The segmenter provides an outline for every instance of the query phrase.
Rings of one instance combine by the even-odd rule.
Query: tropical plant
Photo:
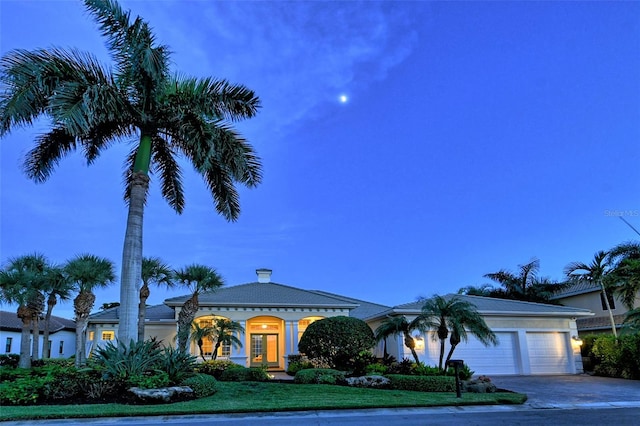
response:
[[[73,288],[73,284],[68,278],[62,267],[53,265],[45,269],[44,291],[47,296],[47,310],[45,316],[43,338],[43,358],[49,358],[52,350],[49,346],[50,322],[53,310],[59,300],[64,301],[71,299]]]
[[[498,343],[497,338],[493,332],[486,324],[482,316],[478,313],[475,305],[464,300],[459,296],[455,295],[446,297],[436,295],[425,300],[420,313],[416,319],[420,324],[422,330],[432,329],[437,331],[434,337],[440,340],[439,370],[445,371],[443,363],[446,339],[450,336],[450,343],[451,347],[446,360],[449,361],[456,347],[462,340],[467,341],[469,333],[486,346]]]
[[[109,342],[95,350],[95,363],[103,368],[105,374],[111,379],[121,383],[126,386],[131,379],[136,379],[143,376],[145,373],[153,371],[158,368],[159,362],[162,356],[162,348],[159,342],[154,339],[140,342],[129,341],[129,345],[122,342],[115,343]]]
[[[210,338],[213,331],[212,327],[207,325],[201,325],[198,321],[193,321],[191,331],[190,340],[196,344],[199,350],[199,353],[204,362],[206,360],[203,348],[204,340]]]
[[[216,360],[219,348],[223,345],[229,345],[235,348],[241,348],[243,345],[241,340],[237,337],[236,333],[244,333],[245,331],[244,327],[238,322],[223,318],[215,318],[211,327],[211,332],[209,337],[214,345],[211,358],[212,360]]]
[[[36,253],[29,255],[21,256],[9,259],[7,265],[1,272],[0,276],[1,302],[18,305],[17,314],[22,323],[19,367],[24,368],[31,368],[31,358],[37,359],[39,351],[39,318],[44,309],[44,296],[42,291],[44,287],[44,274],[49,264],[43,254]],[[33,332],[33,346],[29,350],[30,336]]]
[[[535,281],[536,275],[540,266],[539,260],[534,258],[529,262],[522,265],[518,265],[518,273],[516,274],[504,269],[499,270],[498,272],[485,274],[484,277],[492,280],[500,284],[504,288],[507,293],[520,295],[524,297],[528,293],[528,289],[532,286]]]
[[[74,300],[74,308],[76,327],[76,346],[75,363],[76,367],[82,367],[86,362],[86,354],[85,350],[86,340],[86,330],[89,316],[93,307],[96,298],[93,291],[98,288],[103,288],[107,286],[115,280],[114,265],[110,260],[89,254],[79,255],[67,262],[64,268],[69,280],[73,282],[78,293]]]
[[[608,280],[608,276],[612,269],[609,253],[605,251],[597,251],[590,264],[579,262],[571,262],[565,267],[564,272],[568,279],[572,282],[580,282],[585,281],[593,283],[600,288],[602,293],[604,302],[609,315],[613,335],[617,338],[617,331],[612,309],[609,302],[608,293],[605,284]]]
[[[608,256],[608,260],[612,266],[610,272],[605,278],[609,287],[615,288],[617,293],[625,306],[629,309],[634,309],[635,305],[640,293],[640,243],[636,242],[628,242],[618,245],[609,251]]]
[[[415,340],[411,334],[414,330],[419,330],[421,325],[419,321],[414,320],[410,322],[402,315],[398,316],[389,316],[375,329],[375,338],[377,342],[382,341],[384,342],[384,357],[388,357],[386,339],[391,336],[403,335],[404,344],[411,352],[416,363],[420,363],[419,358],[415,349],[416,345]]]
[[[138,325],[138,341],[143,341],[144,337],[146,310],[146,302],[150,295],[150,284],[154,284],[158,286],[165,286],[169,288],[173,287],[173,280],[172,282],[173,271],[159,257],[144,257],[142,260],[142,267],[141,271],[142,285],[139,292]]]
[[[640,333],[640,308],[637,308],[630,310],[626,313],[622,326],[622,331],[626,333]]]
[[[363,320],[353,317],[337,316],[322,319],[311,323],[304,332],[299,342],[299,350],[310,358],[323,358],[329,361],[331,367],[342,370],[349,370],[353,368],[356,357],[363,351],[369,351],[375,344],[375,339],[371,329]]]
[[[175,280],[182,286],[187,288],[191,293],[191,297],[186,300],[179,313],[178,318],[178,330],[177,335],[178,343],[178,347],[181,351],[186,352],[189,339],[191,325],[199,308],[199,300],[198,298],[200,293],[213,291],[224,284],[222,277],[214,269],[204,265],[192,264],[174,272]]]
[[[176,156],[181,153],[203,177],[214,200],[217,212],[230,221],[236,220],[240,214],[239,197],[235,184],[240,183],[249,187],[257,186],[261,179],[261,164],[252,147],[228,123],[254,116],[261,104],[252,90],[220,79],[183,77],[170,71],[170,48],[158,43],[149,24],[140,17],[133,18],[114,0],[83,0],[87,11],[98,24],[113,62],[112,67],[102,65],[92,53],[59,48],[11,51],[0,59],[0,137],[19,127],[31,126],[39,117],[49,118],[50,130],[36,138],[36,146],[26,155],[25,168],[28,177],[38,182],[46,182],[61,158],[79,148],[90,165],[114,142],[139,139],[126,159],[125,182],[125,199],[129,207],[124,243],[120,291],[119,340],[125,342],[137,339],[138,287],[141,279],[143,214],[151,173],[159,176],[162,196],[177,213],[182,213],[185,203],[182,184],[182,171]]]

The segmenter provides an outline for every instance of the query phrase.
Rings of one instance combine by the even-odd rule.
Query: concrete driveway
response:
[[[634,406],[640,405],[640,381],[601,377],[583,374],[579,375],[527,376],[492,376],[493,383],[499,388],[527,394],[529,399],[526,404],[534,408],[558,408],[573,405],[626,405],[630,403]]]

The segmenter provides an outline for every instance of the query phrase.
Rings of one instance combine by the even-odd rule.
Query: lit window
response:
[[[5,353],[10,353],[11,351],[12,342],[13,338],[12,337],[8,337],[7,336],[6,341]]]
[[[105,341],[110,341],[115,339],[115,333],[112,331],[103,331],[102,334],[102,340]]]
[[[95,340],[95,332],[93,331],[89,331],[89,335],[88,340],[91,341]]]

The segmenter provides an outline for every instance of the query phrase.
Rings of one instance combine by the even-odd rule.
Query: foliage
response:
[[[271,380],[265,369],[258,367],[240,367],[238,368],[231,368],[224,371],[222,373],[220,376],[220,381],[248,381],[259,382]]]
[[[20,357],[18,354],[4,354],[0,355],[0,367],[7,367],[16,368],[18,365]]]
[[[322,319],[314,322],[308,326],[299,342],[299,350],[310,358],[326,358],[333,368],[344,370],[351,370],[354,366],[358,355],[363,351],[369,350],[376,344],[373,333],[369,326],[363,321],[354,317],[336,316]]]
[[[212,375],[206,374],[197,374],[184,380],[180,384],[183,386],[187,386],[191,388],[197,398],[201,398],[213,395],[218,391],[217,386],[217,381]]]
[[[397,374],[406,375],[413,374],[416,364],[411,360],[407,358],[404,358],[399,362],[392,363],[389,367],[388,374]]]
[[[410,322],[402,315],[399,316],[389,316],[375,329],[375,338],[377,342],[383,341],[384,345],[384,358],[388,358],[389,356],[387,352],[387,338],[390,336],[402,335],[404,340],[404,345],[409,348],[416,363],[420,362],[416,351],[415,350],[416,345],[414,337],[410,334],[415,330],[421,330],[421,325],[418,317]]]
[[[332,369],[306,369],[298,372],[294,378],[294,383],[299,384],[346,384],[345,376],[344,372]]]
[[[219,380],[223,372],[228,369],[239,368],[244,368],[240,365],[228,360],[209,360],[204,362],[197,365],[196,369],[198,373],[210,375],[214,377]]]
[[[47,376],[43,377],[37,376],[25,376],[12,381],[4,382],[0,383],[0,405],[32,405],[42,401],[46,384],[54,380]]]
[[[421,376],[401,375],[391,374],[386,376],[391,380],[391,389],[430,392],[455,392],[455,379],[450,376]]]
[[[390,386],[390,380],[382,375],[366,375],[368,376],[352,377],[346,379],[346,384],[353,387],[368,388],[385,389]]]
[[[373,363],[366,366],[365,371],[367,375],[384,375],[389,369],[389,367],[385,365],[378,363]]]
[[[458,372],[460,380],[467,380],[471,379],[471,378],[475,372],[471,370],[469,366],[466,364],[462,365],[464,366],[458,368]],[[454,376],[455,378],[455,368],[453,367],[449,367],[446,373],[448,375]]]
[[[593,351],[592,351],[595,340],[597,339],[599,335],[597,334],[591,334],[587,335],[581,336],[581,341],[582,339],[583,343],[581,347],[581,356],[586,357],[593,356]]]
[[[616,377],[639,380],[640,378],[640,332],[632,334],[625,334],[617,338],[611,335],[601,335],[596,338],[593,345],[592,351],[597,360],[597,364],[595,368],[595,374],[603,376]]]
[[[286,373],[291,376],[295,376],[297,372],[306,369],[314,368],[313,364],[310,361],[306,360],[308,361],[289,362],[288,366],[287,367]]]
[[[104,369],[106,375],[115,380],[120,381],[128,385],[131,379],[140,377],[148,373],[156,370],[161,360],[162,350],[158,341],[153,339],[140,342],[130,341],[129,346],[122,343],[115,344],[111,342],[107,342],[105,346],[97,348],[95,352],[95,362]]]
[[[412,374],[422,376],[429,376],[442,375],[442,371],[436,366],[429,366],[422,363],[413,366],[412,370]]]
[[[169,382],[171,384],[177,384],[189,377],[193,376],[196,365],[196,358],[173,347],[165,347],[158,361],[158,368],[168,374]]]
[[[153,372],[146,372],[141,375],[129,377],[127,381],[127,387],[136,387],[144,389],[154,389],[163,388],[169,386],[170,384],[169,376],[166,372],[157,370]]]

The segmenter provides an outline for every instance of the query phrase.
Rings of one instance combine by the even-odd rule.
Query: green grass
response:
[[[366,389],[327,385],[303,385],[249,382],[234,383],[230,382],[218,382],[219,391],[213,396],[196,400],[171,404],[152,405],[93,404],[89,405],[39,405],[35,410],[33,406],[5,406],[0,409],[0,421],[15,420],[95,417],[147,416],[201,414],[243,412],[265,412],[330,409],[388,408],[475,405],[522,404],[526,399],[526,395],[514,393],[473,394],[465,393],[458,399],[454,393],[440,393]]]

